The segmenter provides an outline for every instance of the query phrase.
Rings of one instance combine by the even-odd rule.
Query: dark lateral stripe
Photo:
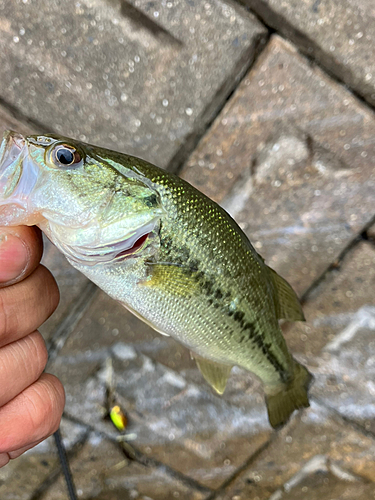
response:
[[[243,311],[237,310],[233,315],[233,319],[240,325],[243,330],[248,332],[248,337],[262,352],[278,374],[283,382],[287,382],[289,378],[289,374],[282,365],[274,354],[270,350],[272,344],[265,343],[256,326],[254,323],[246,322],[244,321],[245,314]],[[241,336],[240,342],[244,341],[244,336]]]
[[[259,348],[278,374],[282,382],[287,382],[290,376],[274,354],[270,350],[271,344],[265,343],[255,324],[250,322],[245,321],[245,313],[240,310],[233,311],[226,307],[226,314],[239,324],[243,332],[239,340],[240,343],[244,342],[247,338]],[[200,284],[201,290],[207,297],[208,305],[217,308],[225,306],[222,301],[223,297],[230,300],[230,292],[225,292],[216,286],[215,281],[208,279],[203,271],[197,271],[201,262],[194,260],[189,260],[190,272]]]

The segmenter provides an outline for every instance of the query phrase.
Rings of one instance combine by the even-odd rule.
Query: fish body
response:
[[[191,350],[204,377],[219,394],[223,392],[232,366],[237,365],[253,373],[261,379],[264,385],[270,422],[273,427],[283,426],[294,409],[308,406],[307,390],[311,381],[310,373],[292,357],[288,350],[279,326],[279,319],[304,320],[303,312],[295,294],[287,282],[267,266],[238,225],[221,207],[180,178],[138,158],[51,135],[23,137],[13,132],[4,136],[0,152],[0,224],[37,224],[73,265],[106,292],[160,333],[174,337]]]

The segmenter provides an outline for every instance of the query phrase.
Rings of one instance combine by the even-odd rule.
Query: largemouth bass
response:
[[[204,378],[219,394],[223,394],[232,366],[237,365],[255,374],[263,381],[270,424],[275,428],[284,424],[294,410],[309,406],[307,391],[312,378],[307,369],[296,361],[289,352],[279,326],[279,319],[304,320],[302,309],[295,293],[287,282],[266,265],[237,224],[221,207],[183,180],[141,159],[54,135],[24,136],[6,131],[0,148],[0,225],[37,225],[67,258],[69,262],[107,293],[160,333],[173,336],[190,349]]]

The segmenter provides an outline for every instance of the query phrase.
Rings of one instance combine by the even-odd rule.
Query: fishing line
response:
[[[60,428],[54,433],[54,437],[58,453],[59,458],[67,487],[70,500],[78,500],[76,491],[73,480],[65,447],[62,440]]]

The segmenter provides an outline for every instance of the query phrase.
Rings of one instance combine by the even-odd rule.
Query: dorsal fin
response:
[[[223,394],[229,377],[232,366],[228,365],[221,364],[204,358],[194,353],[192,353],[198,367],[205,380],[209,383],[218,394]]]
[[[268,267],[271,278],[273,281],[276,293],[275,300],[276,312],[279,319],[285,319],[291,321],[305,321],[305,317],[297,295],[287,281],[280,276],[272,269]]]

